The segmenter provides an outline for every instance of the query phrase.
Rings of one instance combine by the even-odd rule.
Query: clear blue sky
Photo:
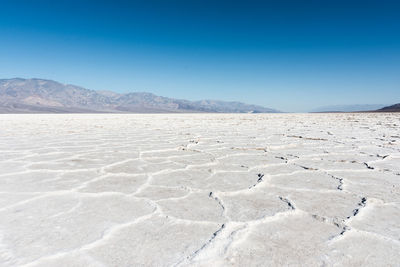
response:
[[[146,91],[165,96],[192,100],[207,99],[235,100],[262,105],[286,111],[307,111],[319,106],[339,104],[388,104],[400,102],[400,1],[343,1],[339,0],[293,1],[206,1],[189,0],[181,1],[116,1],[37,1],[1,0],[0,5],[0,78],[24,77],[45,78],[78,85],[91,89],[106,90],[121,92]]]

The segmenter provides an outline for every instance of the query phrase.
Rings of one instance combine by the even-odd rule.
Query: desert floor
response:
[[[154,115],[78,114],[30,115],[0,115],[0,266],[272,266],[281,265],[324,266],[400,266],[400,114],[380,113],[356,114],[158,114]]]

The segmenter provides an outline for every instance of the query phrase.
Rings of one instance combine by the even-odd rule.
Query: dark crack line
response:
[[[298,166],[306,170],[318,170],[318,169],[310,167],[308,167],[294,163],[294,165]]]
[[[294,210],[296,209],[294,205],[288,198],[284,198],[281,196],[279,196],[279,199],[284,202],[288,205],[289,209]]]
[[[288,159],[282,156],[276,156],[275,158],[283,160],[285,163],[288,163]]]
[[[338,234],[340,235],[344,235],[344,233],[351,229],[351,228],[345,225],[346,226],[342,227],[342,231]]]
[[[343,178],[340,178],[335,176],[328,173],[327,173],[328,175],[339,182],[339,186],[338,184],[337,189],[342,191],[343,189]]]
[[[224,212],[225,210],[225,208],[223,204],[222,203],[222,202],[218,197],[213,194],[213,192],[210,192],[209,195],[209,197],[214,199],[221,207]]]
[[[346,226],[346,221],[353,217],[357,216],[359,214],[360,210],[366,206],[367,199],[366,197],[362,197],[360,202],[357,204],[358,206],[357,208],[353,210],[353,214],[347,217],[347,219],[343,221],[342,231],[337,236],[333,236],[329,239],[332,239],[340,235],[344,235],[347,231],[351,230],[351,227],[347,225]]]
[[[390,172],[395,175],[398,175],[399,177],[400,173],[397,172],[393,170],[389,169],[375,169],[375,167],[369,165],[368,163],[364,162],[364,164],[367,168],[372,170],[376,170],[380,172]]]
[[[328,141],[328,139],[322,138],[317,138],[307,137],[292,135],[288,135],[287,137],[297,138],[307,140],[322,141]]]
[[[371,166],[366,162],[364,162],[364,165],[369,169],[374,170],[375,168]]]
[[[340,236],[344,235],[347,231],[351,230],[351,227],[347,225],[346,226],[346,221],[353,217],[357,216],[361,209],[365,207],[367,204],[367,199],[366,197],[362,197],[360,202],[356,205],[359,206],[353,210],[353,214],[349,216],[347,216],[346,220],[342,220],[342,223],[334,222],[333,222],[336,227],[341,228],[341,230],[339,234],[338,235],[334,235],[329,238],[329,240],[331,240],[339,236]],[[315,219],[314,215],[313,216]]]
[[[259,173],[258,175],[257,173],[258,178],[256,183],[250,186],[249,189],[253,188],[263,181],[264,174],[263,173]]]
[[[353,214],[352,216],[348,216],[347,219],[350,219],[351,217],[355,217],[359,212],[361,208],[365,207],[366,205],[367,198],[366,197],[362,197],[361,201],[358,204],[359,207],[353,210]]]
[[[377,154],[376,156],[379,158],[384,159],[388,157],[390,155],[382,155],[384,156]]]
[[[195,257],[211,243],[225,227],[225,224],[222,224],[220,228],[212,234],[212,236],[208,239],[206,243],[203,244],[200,248],[195,251],[190,255],[185,258],[190,261],[191,260]],[[176,266],[180,264],[183,260],[174,265]]]

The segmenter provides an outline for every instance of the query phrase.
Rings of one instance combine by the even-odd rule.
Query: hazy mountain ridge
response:
[[[322,106],[314,109],[310,112],[348,112],[367,111],[371,111],[379,109],[384,107],[386,105],[380,104],[356,104],[352,105],[338,105]]]
[[[276,110],[255,105],[250,105],[239,102],[230,102],[210,100],[193,101],[169,98],[155,95],[151,93],[141,92],[136,92],[123,94],[107,91],[98,91],[86,89],[78,86],[67,84],[62,84],[52,80],[15,78],[13,79],[0,79],[0,113],[80,113],[105,112],[116,113],[125,112],[148,113],[181,112],[208,112],[231,113],[265,113],[278,112]]]
[[[400,103],[399,103],[389,106],[384,107],[376,111],[381,112],[400,112]]]

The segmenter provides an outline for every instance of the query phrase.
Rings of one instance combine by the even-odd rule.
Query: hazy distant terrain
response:
[[[384,107],[376,111],[383,112],[400,112],[400,103],[396,104],[390,106]]]
[[[324,106],[313,109],[311,112],[348,112],[367,111],[372,111],[377,110],[384,107],[386,105],[380,104],[367,104],[363,105],[336,105]]]
[[[196,101],[192,101],[169,98],[155,95],[150,93],[138,92],[123,94],[113,93],[115,92],[89,90],[81,87],[67,84],[62,84],[51,80],[35,79],[26,79],[17,78],[13,79],[4,79],[0,80],[0,113],[96,113],[100,112],[113,113],[163,113],[170,112],[174,113],[185,112],[206,112],[229,113],[269,113],[278,111],[260,106],[246,104],[238,102],[231,102],[208,100]]]
[[[0,266],[307,266],[395,266],[399,264],[400,238],[400,118],[397,113],[336,113],[332,114],[60,114],[0,114]]]

